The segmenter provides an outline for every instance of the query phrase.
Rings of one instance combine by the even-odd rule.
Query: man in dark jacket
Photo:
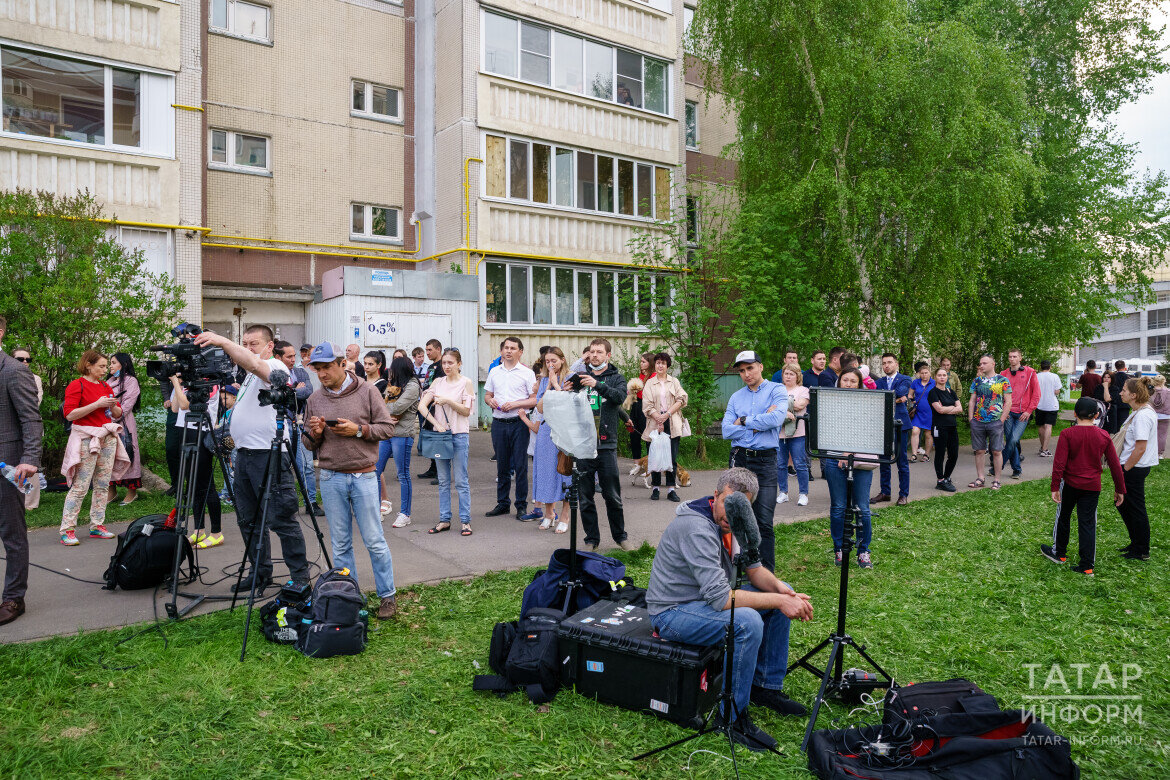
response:
[[[598,478],[607,510],[607,515],[612,538],[623,549],[633,549],[627,542],[616,454],[619,425],[619,410],[627,395],[626,379],[610,362],[612,348],[609,341],[603,338],[594,338],[587,352],[587,371],[579,374],[581,387],[589,396],[597,428],[597,442],[598,456],[593,459],[582,459],[577,462],[580,477],[581,513],[586,545],[595,551],[601,542],[595,500],[595,474]]]

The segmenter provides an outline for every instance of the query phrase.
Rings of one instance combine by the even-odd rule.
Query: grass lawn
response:
[[[400,592],[401,617],[378,626],[364,655],[315,662],[253,634],[246,664],[237,661],[244,615],[223,612],[164,627],[169,648],[153,632],[116,646],[136,629],[94,633],[0,648],[0,673],[6,681],[0,712],[0,776],[281,777],[379,776],[400,778],[599,777],[730,777],[730,764],[698,748],[724,752],[716,737],[637,765],[629,757],[685,733],[675,726],[562,691],[544,713],[514,695],[504,700],[471,691],[471,676],[485,666],[492,623],[514,617],[531,569]],[[1169,635],[1165,595],[1170,584],[1159,532],[1170,507],[1170,469],[1154,470],[1147,487],[1157,539],[1153,558],[1145,563],[1122,561],[1114,550],[1126,540],[1117,513],[1103,502],[1100,511],[1097,577],[1084,578],[1039,556],[1037,548],[1050,534],[1053,507],[1043,480],[883,509],[874,521],[874,571],[853,570],[848,628],[900,682],[968,677],[1013,709],[1029,694],[1138,695],[1142,722],[1043,719],[1058,732],[1074,739],[1073,755],[1089,777],[1164,778],[1170,735]],[[791,643],[794,658],[828,634],[834,624],[838,572],[831,562],[827,520],[776,528],[781,575],[814,597],[815,621],[794,627]],[[756,720],[782,742],[785,758],[740,754],[745,777],[808,777],[798,746],[804,722],[760,713]],[[653,550],[621,554],[638,584],[646,584]],[[784,687],[798,700],[811,701],[816,680],[802,671],[791,676]],[[1119,686],[1123,664],[1140,664],[1142,677],[1127,688],[1091,687],[1104,673]],[[1055,664],[1071,688],[1043,687]],[[836,705],[821,724],[854,722]],[[1077,669],[1088,669],[1078,685]]]

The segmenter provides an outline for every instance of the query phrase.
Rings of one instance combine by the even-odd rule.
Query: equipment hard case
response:
[[[666,641],[656,636],[647,610],[622,601],[602,600],[564,620],[558,629],[561,682],[581,694],[634,711],[647,711],[682,725],[699,727],[707,713],[715,704],[721,690],[723,659],[722,644],[705,648]]]

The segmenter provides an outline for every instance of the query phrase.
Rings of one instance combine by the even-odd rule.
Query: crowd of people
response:
[[[237,370],[233,378],[210,391],[206,415],[192,413],[185,379],[175,374],[164,388],[167,465],[176,491],[184,447],[195,461],[182,498],[191,511],[190,542],[201,549],[223,545],[222,505],[232,503],[245,542],[258,526],[265,468],[279,422],[290,444],[268,505],[267,528],[278,536],[292,580],[307,581],[309,574],[294,473],[303,482],[310,511],[328,522],[334,560],[353,568],[355,524],[372,562],[382,619],[397,612],[392,561],[382,523],[399,530],[412,524],[416,479],[438,488],[439,517],[427,521],[428,535],[453,530],[457,507],[459,535],[473,536],[469,473],[470,432],[479,404],[477,383],[464,373],[462,353],[433,339],[422,346],[385,352],[280,341],[266,325],[245,329],[239,343],[184,323],[179,329],[199,345],[223,348]],[[1073,504],[1087,517],[1090,493],[1100,490],[1100,457],[1095,478],[1088,467],[1101,443],[1099,434],[1078,432],[1058,439],[1055,456],[1050,448],[1063,384],[1046,360],[1036,372],[1012,349],[1007,368],[997,372],[993,357],[982,356],[977,376],[963,384],[947,360],[915,362],[913,376],[902,373],[897,355],[884,353],[875,376],[859,357],[838,347],[810,354],[806,366],[792,349],[769,381],[757,352],[738,353],[733,365],[744,385],[729,398],[720,429],[731,446],[728,466],[753,476],[751,500],[760,531],[762,566],[775,570],[773,522],[778,505],[807,506],[813,475],[804,416],[814,387],[892,391],[898,431],[893,465],[863,454],[819,457],[819,477],[827,482],[833,560],[843,566],[847,507],[856,511],[856,564],[872,568],[872,504],[909,502],[911,463],[933,461],[934,489],[951,493],[959,448],[959,417],[966,413],[975,457],[971,488],[1001,488],[1006,469],[1020,479],[1023,429],[1036,418],[1040,458],[1054,458],[1053,495],[1060,505],[1049,557],[1064,559]],[[483,386],[496,468],[495,501],[485,518],[509,515],[544,532],[567,533],[569,478],[543,412],[548,391],[582,392],[594,416],[597,456],[576,461],[585,546],[596,551],[603,541],[599,515],[604,505],[609,536],[618,547],[629,550],[618,461],[619,438],[627,438],[630,454],[646,472],[648,445],[664,447],[658,466],[647,473],[648,498],[682,504],[687,473],[679,467],[679,441],[692,433],[685,413],[689,400],[666,351],[641,354],[636,378],[622,375],[608,339],[595,337],[574,361],[559,346],[542,346],[530,362],[520,337],[503,339]],[[144,397],[131,354],[82,353],[60,409],[69,430],[62,471],[69,485],[59,530],[62,545],[79,545],[77,525],[85,497],[91,493],[88,539],[113,539],[104,515],[122,487],[125,506],[136,501],[143,474],[136,419]],[[1149,525],[1144,506],[1144,479],[1165,448],[1170,412],[1170,389],[1127,375],[1120,364],[1102,377],[1086,372],[1077,426],[1117,435],[1120,451],[1117,505],[1131,537],[1126,557],[1145,559],[1149,553]],[[17,465],[17,478],[39,476],[42,382],[32,373],[31,352],[17,348],[0,366],[10,399],[0,412],[12,416],[0,456]],[[4,537],[9,563],[0,622],[22,611],[28,543],[7,524]],[[271,584],[273,567],[268,538],[246,548],[249,571],[238,588],[262,591]],[[281,411],[259,400],[278,371],[294,394],[295,406]],[[227,482],[220,491],[216,485],[217,451],[224,432],[232,443]],[[1082,528],[1080,571],[1092,571],[1093,541]],[[5,506],[16,507],[20,493],[3,484]],[[412,474],[412,451],[428,463],[422,473]]]

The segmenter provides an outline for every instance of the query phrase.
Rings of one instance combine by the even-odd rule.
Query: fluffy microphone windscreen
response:
[[[736,491],[727,496],[724,501],[724,507],[732,532],[743,550],[753,550],[758,549],[761,539],[757,522],[751,504],[743,493]]]

